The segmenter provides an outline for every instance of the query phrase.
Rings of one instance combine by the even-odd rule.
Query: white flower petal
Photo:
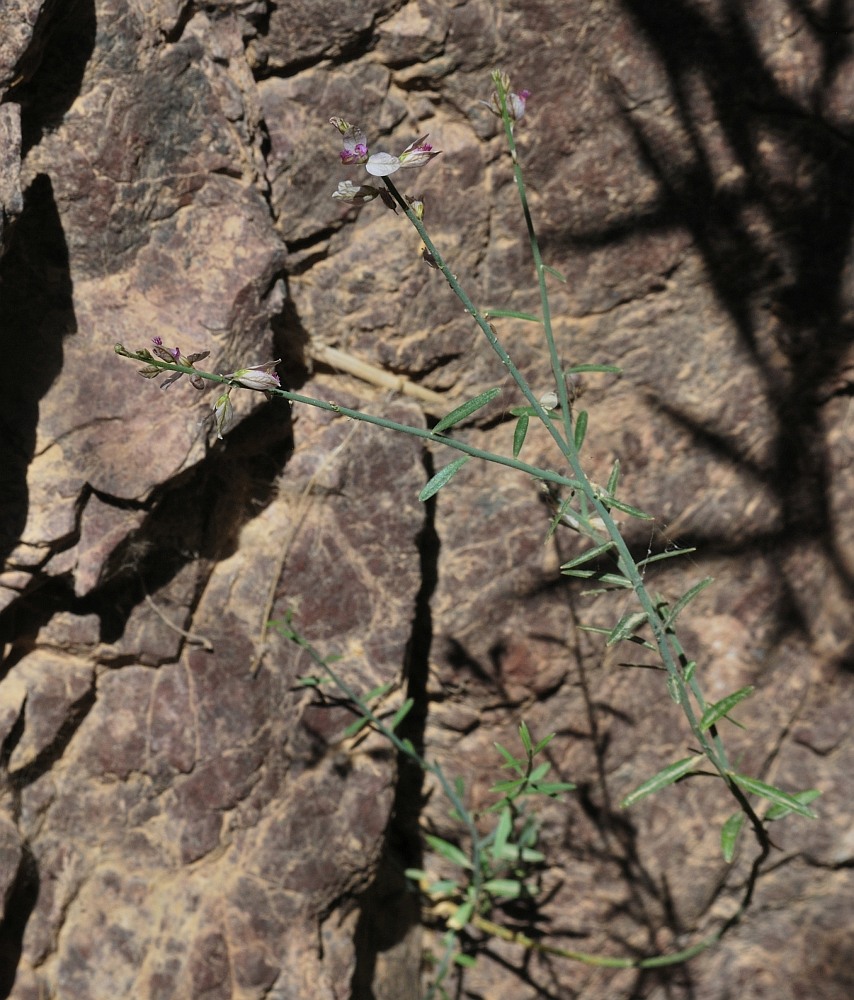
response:
[[[373,176],[381,177],[390,175],[398,171],[401,166],[400,160],[395,156],[388,153],[381,152],[370,156],[365,165],[366,171]]]

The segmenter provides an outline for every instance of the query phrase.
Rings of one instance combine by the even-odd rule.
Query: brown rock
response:
[[[17,1000],[55,997],[413,999],[433,930],[421,930],[402,869],[443,865],[418,842],[419,824],[452,839],[461,833],[439,791],[402,767],[381,738],[343,739],[354,713],[328,689],[301,686],[321,665],[266,624],[286,615],[358,693],[393,683],[381,712],[413,695],[408,734],[465,785],[471,808],[488,810],[501,772],[493,743],[516,748],[520,718],[549,745],[553,776],[577,783],[577,792],[539,807],[546,860],[537,925],[551,944],[601,953],[647,955],[687,946],[732,914],[756,849],[746,835],[731,867],[720,860],[719,827],[735,807],[718,782],[691,779],[622,811],[622,796],[693,746],[691,733],[643,649],[605,647],[579,624],[608,629],[632,604],[629,593],[583,595],[558,569],[583,548],[577,533],[551,522],[539,488],[512,470],[470,462],[426,509],[415,499],[427,477],[452,455],[335,415],[235,391],[236,424],[221,443],[211,427],[214,393],[142,380],[112,347],[143,348],[156,335],[220,373],[283,356],[283,380],[307,393],[424,428],[424,413],[310,361],[315,338],[448,395],[448,408],[494,384],[502,396],[453,431],[470,444],[510,453],[516,390],[439,273],[426,267],[406,221],[374,203],[355,210],[329,197],[340,179],[365,176],[339,163],[332,114],[363,124],[373,149],[397,152],[426,132],[443,154],[423,171],[397,175],[406,194],[424,196],[428,229],[475,301],[491,309],[540,309],[503,135],[487,107],[490,68],[499,64],[533,95],[515,132],[544,259],[567,279],[548,279],[560,363],[619,363],[623,375],[576,378],[574,408],[591,414],[583,452],[598,483],[621,461],[621,495],[657,518],[624,523],[637,559],[681,543],[697,553],[647,568],[650,587],[671,603],[706,574],[716,582],[681,614],[681,637],[709,700],[749,684],[756,692],[733,713],[746,731],[721,723],[733,766],[789,789],[820,788],[819,822],[790,817],[772,827],[775,846],[744,920],[685,969],[599,970],[491,939],[455,991],[500,997],[849,997],[843,930],[851,891],[851,632],[854,586],[850,410],[854,300],[851,16],[835,7],[722,3],[394,2],[188,5],[177,0],[17,1],[0,10],[0,550],[0,745],[0,992]],[[494,326],[537,393],[552,387],[539,325],[500,318]],[[532,430],[521,456],[543,468],[564,468],[544,433]],[[531,934],[530,914],[508,908],[506,919]]]

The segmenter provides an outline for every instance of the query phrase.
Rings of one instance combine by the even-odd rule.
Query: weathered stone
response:
[[[329,197],[340,179],[365,176],[340,164],[332,114],[363,124],[373,150],[397,152],[425,132],[443,154],[422,171],[396,175],[405,193],[425,197],[427,228],[478,305],[536,313],[540,306],[501,126],[486,107],[496,63],[533,94],[515,134],[544,260],[567,279],[548,278],[560,364],[618,363],[623,374],[576,377],[574,407],[591,415],[583,452],[598,482],[621,460],[621,494],[657,520],[623,520],[636,557],[694,544],[692,556],[647,566],[647,582],[670,603],[707,574],[716,580],[680,615],[681,638],[710,700],[753,684],[724,733],[734,766],[789,789],[821,788],[818,823],[790,817],[771,828],[777,850],[745,918],[685,972],[592,969],[492,939],[458,990],[499,1000],[557,996],[849,997],[842,932],[850,892],[852,767],[850,720],[854,553],[850,429],[854,300],[851,14],[766,0],[736,8],[717,0],[493,3],[489,0],[187,4],[176,0],[17,0],[0,10],[0,551],[2,810],[0,814],[0,955],[0,992],[17,1000],[55,997],[413,999],[422,970],[419,948],[442,949],[422,927],[401,870],[445,864],[418,843],[419,822],[453,840],[461,833],[437,787],[424,790],[377,734],[344,740],[353,710],[300,681],[323,667],[266,623],[286,616],[358,693],[393,684],[382,712],[408,692],[417,700],[405,725],[483,812],[502,773],[493,743],[516,748],[521,717],[549,744],[554,776],[579,784],[567,799],[538,806],[546,864],[537,925],[550,943],[610,954],[650,954],[695,942],[732,913],[756,848],[745,833],[732,866],[720,861],[719,827],[736,805],[710,778],[686,781],[623,812],[619,799],[694,744],[680,713],[642,649],[607,648],[578,624],[606,630],[632,605],[628,593],[584,595],[558,571],[584,541],[554,517],[539,488],[512,470],[470,462],[426,509],[415,499],[426,478],[452,455],[338,416],[234,391],[237,422],[220,443],[211,427],[214,393],[142,380],[112,347],[143,348],[157,335],[221,373],[282,356],[284,380],[305,392],[423,428],[424,413],[310,361],[315,338],[447,393],[447,409],[495,384],[503,394],[452,432],[475,446],[510,453],[518,393],[439,273],[424,266],[416,234],[377,201],[355,210]],[[495,328],[537,393],[552,387],[540,325],[495,317]],[[532,430],[521,456],[542,468],[564,467],[545,434]]]

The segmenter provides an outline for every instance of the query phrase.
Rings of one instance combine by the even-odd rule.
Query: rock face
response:
[[[588,467],[601,482],[619,457],[625,497],[657,518],[627,525],[639,558],[679,542],[697,552],[656,569],[655,589],[671,601],[705,575],[716,580],[685,613],[683,637],[712,700],[750,683],[757,688],[726,735],[741,770],[792,789],[821,788],[820,820],[780,823],[750,911],[719,945],[686,965],[650,972],[590,968],[492,939],[464,978],[461,995],[503,997],[849,998],[854,988],[846,955],[852,876],[854,593],[854,346],[854,20],[843,5],[723,2],[409,0],[186,3],[168,0],[16,0],[0,9],[0,550],[0,746],[0,997],[405,1000],[421,995],[424,950],[440,951],[401,875],[405,866],[441,867],[419,842],[418,826],[455,838],[448,804],[377,737],[342,739],[352,716],[341,700],[299,684],[318,664],[265,623],[287,614],[358,692],[390,683],[416,700],[407,730],[483,810],[501,773],[493,744],[514,745],[521,717],[539,737],[553,731],[552,766],[579,791],[541,809],[544,893],[536,930],[559,947],[633,956],[680,949],[712,931],[732,912],[753,858],[747,842],[732,867],[721,862],[717,836],[731,807],[714,782],[685,782],[622,813],[619,798],[690,747],[690,736],[656,672],[629,668],[579,623],[609,628],[629,604],[619,594],[584,596],[558,570],[581,544],[565,527],[547,540],[550,513],[537,487],[510,469],[472,462],[427,506],[416,495],[447,454],[334,414],[235,392],[236,426],[219,442],[211,421],[215,393],[141,380],[112,347],[143,348],[156,336],[221,373],[281,356],[283,381],[303,393],[421,427],[440,413],[311,362],[316,340],[448,396],[447,409],[493,384],[503,396],[455,432],[472,444],[510,454],[508,407],[519,403],[503,369],[439,274],[424,265],[411,227],[376,202],[356,211],[329,197],[340,180],[364,175],[340,164],[331,114],[363,123],[374,147],[398,151],[425,132],[443,154],[403,186],[426,201],[428,229],[479,306],[530,312],[540,309],[509,161],[488,108],[490,68],[501,66],[534,95],[516,133],[544,258],[567,279],[552,283],[552,313],[563,363],[618,363],[623,376],[584,376],[575,406],[589,410]],[[549,362],[534,325],[503,318],[495,327],[534,388],[549,389]],[[545,468],[556,465],[545,436],[532,435],[523,457]],[[511,911],[505,919],[530,935],[532,922]]]

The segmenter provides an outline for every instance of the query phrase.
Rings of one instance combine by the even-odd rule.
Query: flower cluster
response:
[[[220,439],[233,422],[234,412],[230,394],[234,385],[265,392],[280,388],[280,379],[275,370],[281,359],[254,366],[241,368],[222,377],[233,383],[218,398],[213,408],[214,424]],[[161,337],[154,337],[152,341],[154,349],[139,352],[138,357],[154,360],[155,356],[167,363],[180,365],[192,369],[195,363],[208,357],[210,352],[206,351],[185,356],[176,348],[164,347]],[[183,372],[172,372],[161,384],[161,388],[166,388],[187,374],[192,385],[199,390],[206,388],[206,379],[201,376]],[[150,379],[162,374],[165,369],[153,364],[139,370],[139,374]]]
[[[368,174],[377,177],[386,177],[400,170],[421,167],[440,153],[426,142],[428,136],[424,135],[408,146],[397,156],[384,152],[369,154],[367,140],[364,130],[339,117],[328,119],[343,137],[343,147],[339,155],[343,165],[364,165]],[[395,208],[394,202],[387,190],[368,185],[357,185],[348,180],[340,182],[332,197],[339,200],[357,203],[364,203],[380,196],[389,207]]]
[[[152,353],[167,363],[178,364],[190,368],[194,367],[195,362],[202,360],[209,356],[210,352],[206,351],[192,354],[188,357],[183,356],[178,348],[164,348],[162,338],[158,337],[152,338],[153,348]],[[163,373],[162,368],[152,365],[138,371],[145,378],[153,378]],[[187,373],[179,372],[174,372],[161,383],[161,388],[165,389],[177,381]],[[205,388],[205,380],[196,375],[189,375],[190,382],[196,389],[201,390]]]
[[[279,375],[274,371],[281,359],[250,367],[239,369],[223,377],[243,387],[265,392],[271,389],[277,389],[281,387]],[[214,406],[214,424],[219,439],[223,439],[223,434],[232,424],[234,417],[233,405],[230,398],[232,386],[219,396]]]
[[[530,91],[522,90],[518,93],[510,91],[510,80],[508,75],[503,73],[497,73],[492,75],[497,87],[500,85],[501,92],[505,95],[505,102],[508,115],[512,121],[519,121],[525,114],[527,102],[530,96]],[[481,101],[495,116],[502,117],[501,103],[498,89],[493,94],[490,102]]]

